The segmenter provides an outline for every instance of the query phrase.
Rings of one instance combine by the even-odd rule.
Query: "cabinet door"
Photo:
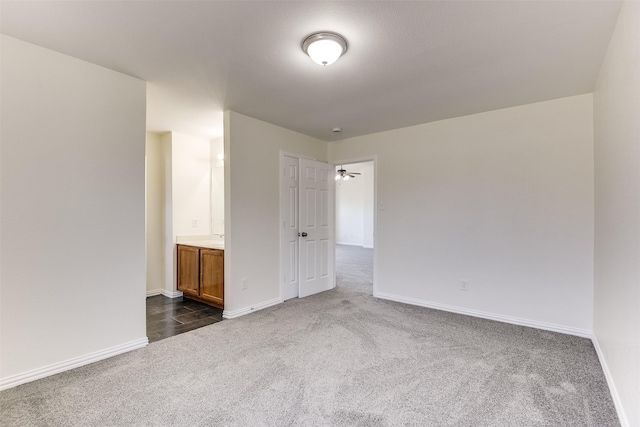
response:
[[[177,288],[185,294],[198,296],[199,266],[199,249],[194,247],[178,245],[177,250]]]
[[[200,298],[209,302],[223,309],[224,299],[224,250],[201,249],[200,254]]]

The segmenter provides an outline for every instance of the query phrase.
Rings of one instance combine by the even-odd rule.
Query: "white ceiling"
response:
[[[620,8],[618,1],[425,1],[419,2],[229,1],[1,1],[1,33],[77,57],[148,81],[148,130],[161,132],[171,130],[198,136],[215,137],[222,135],[222,111],[229,109],[322,139],[333,140],[522,104],[591,92]],[[312,62],[301,50],[302,39],[315,31],[333,31],[342,34],[349,41],[349,50],[337,63],[324,68]],[[332,127],[343,127],[342,134],[332,134]]]

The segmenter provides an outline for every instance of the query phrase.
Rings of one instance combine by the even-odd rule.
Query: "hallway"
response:
[[[369,248],[364,248],[360,246],[344,245],[336,244],[336,286],[373,295],[373,249]]]

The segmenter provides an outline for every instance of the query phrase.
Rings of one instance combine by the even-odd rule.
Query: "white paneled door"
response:
[[[328,164],[306,159],[297,159],[283,155],[283,173],[281,183],[281,207],[282,217],[281,258],[283,275],[282,290],[283,301],[297,296],[304,297],[334,288],[334,212],[333,208],[335,188],[333,166]]]
[[[282,299],[285,300],[297,297],[299,293],[298,284],[299,258],[299,159],[288,156],[282,156],[281,192],[280,197],[282,222],[281,239],[281,260],[282,282],[281,289]]]
[[[334,220],[333,207],[334,199],[333,192],[335,184],[334,179],[333,166],[328,164],[300,158],[300,240],[299,273],[299,296],[303,297],[331,289],[334,285],[334,254],[333,230]]]

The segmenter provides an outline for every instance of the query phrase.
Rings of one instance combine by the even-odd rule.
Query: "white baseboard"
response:
[[[612,376],[603,353],[596,336],[594,333],[591,338],[605,376],[617,413],[621,426],[622,427],[630,427],[630,425],[623,406]]]
[[[148,345],[148,338],[145,337],[140,339],[116,346],[57,363],[41,368],[36,369],[23,373],[0,379],[0,390],[4,390],[10,388],[29,382],[82,366],[95,362],[127,352],[144,347]]]
[[[223,310],[223,318],[227,319],[231,319],[239,317],[262,309],[282,303],[284,301],[280,298],[277,298],[267,301],[244,308],[231,311],[227,310]]]
[[[374,248],[373,246],[369,246],[359,243],[352,243],[340,242],[336,242],[337,245],[341,245],[356,246],[368,249],[372,249]]]
[[[162,294],[167,297],[172,298],[176,298],[181,297],[183,296],[183,292],[179,291],[171,291],[163,290]]]
[[[175,298],[183,296],[183,293],[180,291],[169,291],[162,289],[157,289],[153,290],[147,290],[146,292],[146,296],[149,297],[159,295],[163,295],[170,298]]]
[[[550,331],[587,338],[592,338],[592,330],[582,329],[560,325],[496,314],[447,305],[384,293],[376,292],[373,297],[419,306],[450,312],[476,317],[512,324]]]

